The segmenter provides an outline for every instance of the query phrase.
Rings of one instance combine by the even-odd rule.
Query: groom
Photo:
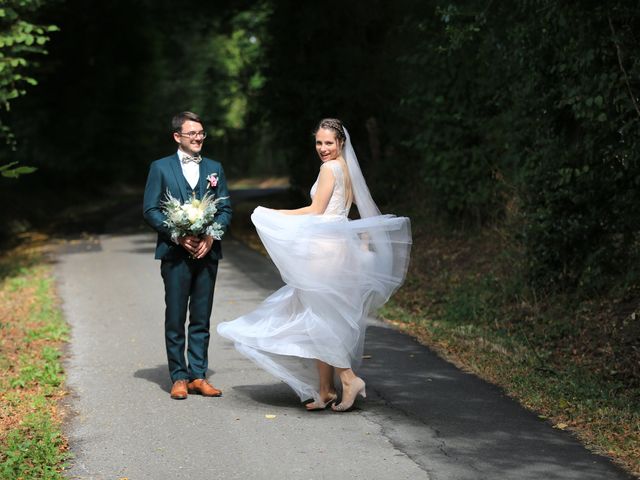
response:
[[[207,193],[223,199],[218,203],[215,220],[226,231],[231,219],[231,205],[223,168],[219,162],[199,156],[207,133],[199,116],[191,112],[181,112],[172,119],[173,137],[179,150],[174,154],[153,162],[150,167],[144,194],[143,213],[145,221],[158,233],[155,258],[161,260],[161,272],[165,289],[165,339],[169,370],[172,382],[171,399],[186,399],[189,392],[209,396],[220,396],[222,392],[211,385],[206,379],[208,364],[208,347],[210,335],[210,320],[218,262],[222,258],[220,240],[206,235],[202,238],[191,236],[172,238],[171,233],[165,224],[161,206],[167,192],[183,203],[194,197],[200,199]],[[185,326],[188,311],[189,311],[187,359],[185,359]]]

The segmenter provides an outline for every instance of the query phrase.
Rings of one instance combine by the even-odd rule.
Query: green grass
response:
[[[4,309],[0,310],[3,319],[1,328],[3,335],[1,340],[0,375],[0,416],[7,420],[0,431],[0,479],[12,480],[43,479],[63,479],[62,471],[68,456],[57,410],[59,400],[63,395],[64,375],[60,359],[63,342],[67,340],[69,329],[57,305],[51,269],[34,260],[32,255],[7,255],[2,260],[5,277],[0,282],[0,297],[4,302]]]
[[[46,411],[47,407],[46,403],[37,403],[43,397],[37,397],[33,404],[35,412],[25,416],[19,428],[11,430],[4,440],[2,455],[2,463],[0,467],[0,479],[40,479],[55,480],[64,478],[59,471],[66,456],[60,453],[65,443],[57,425],[53,423]]]

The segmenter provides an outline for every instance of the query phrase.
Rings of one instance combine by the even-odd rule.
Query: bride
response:
[[[315,131],[316,150],[322,163],[318,177],[311,190],[312,203],[308,206],[292,210],[273,210],[257,206],[251,218],[264,245],[286,285],[271,295],[255,310],[235,320],[218,324],[217,333],[235,342],[237,349],[264,369],[285,382],[296,392],[302,401],[314,399],[305,406],[309,410],[323,409],[330,405],[334,411],[347,411],[352,407],[357,396],[365,397],[365,382],[353,372],[360,365],[368,316],[384,304],[405,279],[411,243],[410,223],[408,218],[381,214],[371,197],[361,171],[347,131],[339,119],[322,119]],[[358,207],[360,219],[351,221],[347,218],[352,202]],[[337,404],[338,395],[334,382],[336,375],[341,383],[341,402]]]

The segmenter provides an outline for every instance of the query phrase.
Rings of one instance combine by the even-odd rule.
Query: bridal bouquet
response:
[[[194,197],[183,204],[168,191],[166,191],[166,198],[161,205],[162,211],[166,217],[164,223],[170,230],[172,240],[176,241],[178,237],[187,236],[197,236],[208,235],[219,241],[224,233],[221,225],[214,221],[214,216],[217,211],[216,205],[224,198],[214,198],[214,195],[206,194],[200,201]]]

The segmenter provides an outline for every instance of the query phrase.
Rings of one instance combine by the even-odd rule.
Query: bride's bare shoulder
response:
[[[326,169],[334,172],[341,168],[341,163],[340,161],[336,159],[337,160],[329,160],[325,162],[321,165],[321,169]]]
[[[336,159],[332,159],[334,160],[328,160],[322,163],[321,168],[327,166],[336,165],[340,163],[340,161]]]

